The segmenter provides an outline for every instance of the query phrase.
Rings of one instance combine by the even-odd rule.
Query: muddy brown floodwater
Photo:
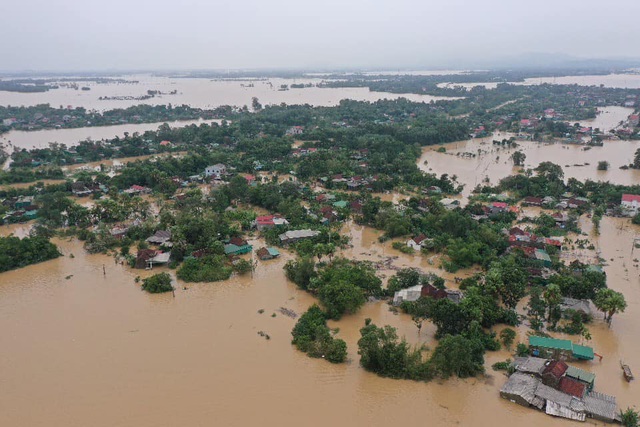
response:
[[[419,168],[428,173],[456,175],[459,182],[466,185],[462,193],[464,198],[468,197],[477,185],[489,183],[495,186],[500,179],[518,172],[520,168],[514,166],[510,157],[516,150],[526,153],[525,168],[534,168],[541,162],[550,161],[563,167],[565,179],[572,177],[583,181],[588,179],[626,185],[632,185],[640,182],[640,171],[631,169],[623,171],[620,166],[632,164],[635,151],[640,147],[640,141],[605,140],[602,147],[586,147],[582,145],[557,143],[544,143],[533,141],[518,141],[518,148],[506,148],[492,145],[492,141],[511,137],[513,134],[496,132],[493,136],[443,144],[446,150],[445,154],[436,151],[440,146],[426,146],[418,163]],[[619,107],[608,107],[593,120],[582,122],[586,125],[607,129],[616,125],[630,114],[630,109]],[[608,171],[597,171],[597,165],[600,160],[607,160],[610,164]]]
[[[350,362],[342,366],[306,357],[289,345],[295,320],[276,312],[282,306],[301,313],[315,300],[284,278],[282,266],[291,255],[284,253],[282,259],[259,263],[254,277],[234,277],[227,282],[204,284],[177,283],[175,295],[146,295],[133,280],[137,275],[146,276],[152,273],[116,265],[110,256],[86,254],[78,241],[56,240],[64,257],[0,275],[0,426],[193,426],[208,425],[245,426],[250,424],[291,426],[298,425],[320,426],[329,425],[388,426],[391,422],[411,426],[477,425],[566,426],[570,421],[555,419],[500,399],[498,391],[505,377],[488,369],[487,377],[427,383],[382,379],[358,367],[357,343],[360,328],[368,316],[378,324],[391,324],[412,343],[424,343],[433,348],[434,325],[425,326],[419,336],[409,316],[392,314],[385,302],[367,303],[359,313],[331,324],[348,343]],[[631,259],[631,240],[637,231],[624,221],[604,218],[597,245],[610,264],[606,267],[611,287],[624,292],[630,305],[626,313],[615,316],[611,330],[598,319],[590,328],[596,351],[605,356],[602,362],[581,363],[581,367],[597,373],[597,390],[618,396],[621,407],[640,402],[638,388],[623,381],[617,361],[622,357],[636,367],[640,345],[636,338],[640,333],[638,271]],[[414,266],[444,274],[424,256],[402,254],[376,241],[380,232],[349,224],[353,247],[345,250],[343,255],[376,262],[391,256],[395,267]],[[506,351],[487,354],[487,366],[508,356]],[[1,230],[19,234],[22,225]],[[395,271],[382,269],[378,273],[388,278]],[[270,341],[258,336],[258,330],[270,334]],[[518,333],[524,340],[525,328]]]

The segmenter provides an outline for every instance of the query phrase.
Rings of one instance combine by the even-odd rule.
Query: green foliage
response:
[[[605,313],[605,319],[610,325],[613,315],[619,312],[624,312],[627,306],[624,296],[622,293],[607,288],[605,289],[600,289],[597,293],[593,302],[597,309]]]
[[[306,353],[311,357],[317,358],[322,357],[332,363],[341,363],[345,362],[347,355],[347,349],[345,341],[333,337],[330,330],[326,324],[326,316],[317,305],[312,305],[300,318],[294,327],[292,331],[293,338],[292,343],[301,351]]]
[[[608,161],[599,161],[597,165],[597,170],[601,171],[605,171],[608,170],[610,165]]]
[[[40,236],[26,237],[22,239],[12,236],[7,237],[0,237],[0,272],[12,270],[59,257],[61,255],[56,246],[50,242],[48,238]]]
[[[445,378],[455,375],[462,378],[474,376],[484,372],[484,350],[485,346],[481,340],[477,338],[470,338],[460,335],[452,336],[448,335],[441,339],[432,356],[430,361],[438,375]]]
[[[620,416],[623,427],[638,427],[640,418],[638,411],[634,409],[629,407],[624,411],[620,410]]]
[[[505,360],[507,361],[497,362],[492,365],[492,369],[495,371],[508,371],[511,366],[512,362],[510,359]]]
[[[422,282],[422,275],[419,269],[413,268],[404,268],[397,271],[395,275],[390,278],[387,285],[387,295],[392,295],[399,290],[411,287],[416,286]]]
[[[328,283],[321,287],[318,294],[319,299],[325,308],[329,317],[337,320],[345,313],[350,314],[354,313],[363,305],[366,300],[362,289],[353,284],[345,282]]]
[[[150,293],[160,293],[173,291],[171,276],[167,272],[163,272],[149,277],[142,280],[142,289]]]
[[[521,357],[525,357],[530,355],[529,347],[525,344],[521,343],[518,343],[516,347],[516,356]]]
[[[396,329],[389,326],[379,328],[368,319],[365,325],[360,331],[361,337],[358,342],[358,352],[361,356],[360,363],[365,370],[373,372],[381,376],[399,379],[408,379],[426,381],[433,378],[433,372],[428,363],[423,361],[421,349],[411,348],[404,339],[400,340],[397,335]]]
[[[407,246],[405,243],[401,242],[393,242],[392,245],[393,249],[399,250],[401,252],[407,254],[414,254],[415,250],[411,247]]]
[[[239,274],[245,274],[251,272],[253,268],[252,264],[248,261],[243,259],[240,259],[233,263],[233,270]]]
[[[295,283],[302,289],[304,290],[308,289],[312,278],[317,276],[315,269],[315,261],[311,258],[300,258],[296,260],[291,260],[286,263],[284,267],[285,273],[288,279]]]
[[[510,328],[504,328],[500,333],[500,338],[504,346],[509,350],[514,341],[516,337],[516,331]]]
[[[226,280],[231,276],[233,270],[230,266],[226,265],[226,261],[224,257],[219,255],[209,255],[198,259],[194,258],[187,258],[177,271],[176,275],[180,279],[186,282],[212,282]]]

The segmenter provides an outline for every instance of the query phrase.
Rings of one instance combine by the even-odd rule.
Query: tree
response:
[[[318,306],[314,304],[300,318],[292,330],[292,334],[293,338],[292,343],[301,351],[305,352],[311,357],[323,357],[331,363],[341,363],[345,361],[347,356],[347,347],[345,341],[333,337],[330,330],[326,324],[326,315]]]
[[[560,181],[563,179],[564,175],[562,167],[549,161],[544,161],[546,162],[542,162],[534,169],[538,175],[538,176],[543,177],[551,181]]]
[[[636,169],[640,169],[640,148],[638,148],[635,153],[633,162],[632,167],[632,168]]]
[[[156,274],[147,278],[143,279],[142,289],[150,293],[160,293],[173,291],[174,289],[171,283],[172,281],[171,277],[168,273],[164,272],[162,273]]]
[[[404,339],[399,339],[395,328],[388,325],[380,328],[371,323],[370,319],[366,319],[365,325],[360,331],[361,337],[358,342],[358,352],[360,356],[360,364],[365,370],[373,372],[384,377],[412,379],[425,381],[431,379],[433,375],[428,362],[423,362],[421,349],[412,349]]]
[[[262,110],[262,105],[257,97],[253,97],[252,100],[252,107],[255,112]]]
[[[512,159],[515,166],[523,166],[526,158],[526,154],[521,151],[517,151],[512,154],[511,159]]]
[[[354,313],[365,303],[365,297],[362,289],[350,283],[341,282],[333,284],[328,284],[319,289],[319,298],[326,310],[328,316],[333,319],[339,319],[344,313]]]
[[[543,292],[543,297],[548,309],[548,320],[551,321],[553,314],[555,308],[559,306],[562,301],[562,294],[559,286],[555,284],[549,284]]]
[[[476,338],[470,338],[460,335],[452,336],[448,335],[440,341],[433,354],[430,361],[434,369],[441,377],[446,378],[455,375],[461,378],[474,376],[484,372],[484,345],[480,339]]]
[[[507,349],[511,349],[510,348],[514,341],[516,336],[516,332],[513,329],[509,328],[504,328],[500,333],[500,338],[502,342]]]
[[[597,166],[597,170],[601,171],[605,171],[608,170],[610,165],[608,161],[599,161]]]
[[[625,299],[623,294],[608,288],[605,288],[598,291],[593,302],[597,309],[604,312],[604,319],[610,326],[613,315],[619,312],[624,312],[627,306]]]

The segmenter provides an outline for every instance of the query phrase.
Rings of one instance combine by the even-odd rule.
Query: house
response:
[[[151,249],[140,249],[136,255],[135,268],[142,269],[146,268],[148,264],[148,261],[157,255],[158,251]]]
[[[589,392],[592,391],[595,384],[595,374],[583,370],[573,366],[569,366],[565,372],[565,377],[571,378],[584,384]]]
[[[541,376],[543,384],[550,386],[554,388],[558,388],[561,379],[564,375],[568,367],[568,366],[564,361],[560,360],[550,360],[545,366],[541,373]]]
[[[417,285],[412,287],[406,288],[396,292],[393,299],[393,305],[397,306],[401,304],[401,303],[405,301],[409,301],[409,302],[418,300],[421,296],[422,292],[422,285]]]
[[[293,126],[286,131],[286,135],[300,135],[304,133],[304,127],[300,126]]]
[[[27,208],[33,205],[34,200],[34,196],[22,196],[18,198],[19,199],[15,202],[14,206],[16,210],[19,210]]]
[[[112,237],[118,240],[122,240],[125,237],[129,227],[121,225],[113,227],[110,231],[110,233]]]
[[[460,204],[459,200],[448,198],[444,198],[440,200],[440,203],[446,208],[444,209],[452,210],[459,206]]]
[[[152,191],[150,188],[138,185],[133,185],[128,189],[124,190],[124,193],[132,195],[146,194],[150,194]]]
[[[333,207],[334,207],[338,209],[344,209],[348,206],[348,202],[343,200],[338,201],[333,203]]]
[[[543,357],[552,358],[556,360],[567,360],[572,359],[589,360],[593,360],[594,356],[594,352],[591,347],[575,344],[568,340],[564,340],[537,336],[529,336],[529,345],[532,355],[538,357]]]
[[[540,377],[543,371],[546,367],[549,361],[547,359],[535,357],[516,357],[512,365],[516,371],[535,376]]]
[[[560,308],[562,312],[567,312],[565,311],[572,310],[581,313],[585,317],[591,317],[592,313],[590,302],[589,300],[564,297],[560,304]]]
[[[220,163],[211,166],[207,166],[205,169],[204,173],[205,177],[212,177],[215,179],[220,179],[225,175],[227,174],[227,169],[225,165]]]
[[[543,266],[548,268],[552,266],[552,261],[548,253],[543,249],[536,249],[534,255],[535,259],[541,262]]]
[[[279,215],[267,215],[263,216],[257,216],[253,224],[259,232],[263,230],[279,226],[288,225],[289,223],[287,220]]]
[[[442,189],[438,186],[431,186],[426,189],[426,191],[427,193],[440,194],[442,193]]]
[[[428,240],[426,236],[427,235],[421,234],[409,240],[406,243],[408,247],[410,247],[417,251],[421,249],[423,244]]]
[[[276,258],[280,256],[280,254],[278,250],[274,248],[270,247],[261,247],[256,253],[257,257],[261,260],[268,260]]]
[[[78,197],[85,197],[90,195],[93,191],[86,186],[84,182],[79,181],[75,181],[71,186],[73,194]]]
[[[224,245],[224,251],[225,255],[238,255],[248,253],[252,251],[252,247],[247,241],[243,239],[238,237],[230,238],[229,243]]]
[[[320,233],[319,231],[306,229],[304,230],[298,230],[288,231],[284,233],[279,235],[279,238],[282,244],[289,244],[294,243],[300,240],[311,238],[318,236]]]
[[[542,410],[543,402],[536,398],[535,393],[540,383],[540,381],[534,377],[520,372],[515,372],[509,377],[508,381],[504,384],[500,390],[500,396],[505,399],[509,400],[514,403],[527,407],[534,406]]]
[[[570,378],[564,376],[558,389],[543,384],[540,379],[522,372],[514,372],[500,390],[501,397],[526,407],[532,407],[542,410],[549,415],[561,417],[579,421],[585,421],[587,417],[607,422],[620,421],[615,397],[596,392],[583,392],[583,385],[576,382]]]
[[[158,230],[154,235],[147,238],[146,241],[151,244],[160,245],[165,245],[170,244],[170,240],[172,236],[172,235],[171,231],[165,230]]]
[[[543,199],[538,197],[533,197],[529,196],[524,198],[522,203],[526,206],[542,206],[543,202]]]
[[[640,210],[640,195],[624,194],[622,195],[621,204],[622,210],[629,216],[633,216],[637,215]]]
[[[421,296],[426,297],[430,297],[436,299],[442,299],[446,298],[457,304],[462,300],[463,296],[462,292],[457,290],[444,289],[440,289],[431,284],[426,284],[422,286]]]
[[[633,114],[629,116],[628,120],[629,126],[634,127],[638,126],[639,123],[640,125],[640,115],[636,114]]]
[[[169,261],[171,256],[171,252],[159,252],[154,256],[148,259],[147,264],[147,268],[148,268],[152,269],[153,265],[158,265],[167,264]]]

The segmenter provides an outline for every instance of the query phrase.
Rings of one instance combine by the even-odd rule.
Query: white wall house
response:
[[[633,216],[640,212],[640,195],[622,194],[621,207],[628,215]]]
[[[213,176],[218,178],[227,173],[227,170],[225,165],[221,164],[217,164],[215,165],[206,167],[205,170],[205,177],[209,177]]]

